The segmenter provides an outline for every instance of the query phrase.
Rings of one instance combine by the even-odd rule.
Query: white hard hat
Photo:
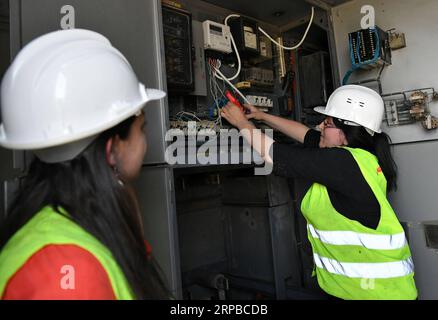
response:
[[[70,160],[78,154],[100,133],[114,126],[139,112],[148,101],[164,98],[165,93],[159,90],[147,89],[138,80],[131,66],[124,56],[103,36],[93,31],[76,29],[51,32],[32,41],[21,50],[7,71],[1,84],[1,118],[3,122],[0,126],[0,146],[20,150],[39,150],[35,153],[44,161],[51,162]]]
[[[366,87],[355,85],[346,85],[340,87],[333,92],[329,99],[326,107],[318,107],[314,108],[315,111],[328,116],[344,120],[346,125],[362,126],[372,135],[375,133],[381,133],[381,127],[384,111],[384,103],[380,95],[372,89]]]

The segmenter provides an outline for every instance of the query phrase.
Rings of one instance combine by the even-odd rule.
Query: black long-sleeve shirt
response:
[[[313,130],[309,130],[305,137],[303,145],[291,145],[278,143],[274,143],[271,150],[273,158],[273,173],[280,176],[304,180],[304,189],[298,203],[301,204],[302,199],[314,182],[319,183],[327,187],[328,193],[332,204],[337,211],[349,219],[357,221],[369,228],[376,229],[380,219],[380,206],[376,198],[361,172],[357,163],[349,151],[341,148],[319,148],[320,132]]]

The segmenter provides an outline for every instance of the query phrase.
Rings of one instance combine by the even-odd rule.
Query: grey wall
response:
[[[175,210],[174,187],[173,170],[165,167],[144,167],[135,185],[139,201],[140,209],[143,213],[145,238],[150,242],[153,251],[154,257],[158,262],[167,281],[166,284],[173,296],[177,299],[182,299],[180,263],[176,212]]]
[[[416,274],[416,282],[422,299],[438,299],[438,256],[435,250],[427,248],[423,228],[421,222],[433,220],[438,220],[438,171],[436,167],[436,162],[438,147],[438,141],[433,141],[395,146],[394,151],[396,161],[399,167],[399,190],[391,197],[391,201],[396,212],[402,221],[408,222],[408,228],[410,244],[415,264]]]
[[[340,73],[342,77],[351,66],[348,48],[348,33],[360,29],[360,9],[362,5],[369,4],[375,6],[376,16],[376,24],[385,30],[395,28],[406,34],[407,47],[393,52],[393,65],[384,70],[382,80],[384,93],[427,87],[438,87],[438,63],[436,59],[436,54],[438,47],[438,24],[436,20],[436,12],[438,12],[438,1],[432,0],[356,0],[334,8],[332,11]],[[427,142],[400,144],[394,146],[395,159],[399,167],[399,190],[390,197],[394,208],[401,221],[407,222],[409,227],[410,244],[416,268],[416,280],[421,299],[438,299],[438,256],[434,250],[426,248],[425,239],[421,221],[438,220],[438,170],[437,166],[438,146],[437,140]],[[419,123],[390,129],[384,128],[390,135],[394,142],[429,140],[438,138],[438,131],[426,132]],[[370,77],[374,71],[352,76],[351,82]],[[433,114],[438,115],[438,109],[436,105],[431,108]]]

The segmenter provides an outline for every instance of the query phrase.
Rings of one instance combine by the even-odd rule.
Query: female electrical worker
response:
[[[129,183],[139,172],[146,149],[143,108],[148,101],[164,98],[165,93],[159,90],[147,89],[137,79],[128,61],[105,37],[92,31],[75,29],[52,32],[31,42],[19,53],[5,75],[1,87],[2,123],[0,127],[0,145],[15,150],[32,150],[36,155],[23,182],[20,191],[11,205],[6,220],[1,224],[0,241],[0,297],[4,299],[155,299],[168,298],[152,256],[148,255],[143,238],[140,216]]]
[[[347,85],[337,89],[330,97],[326,107],[318,107],[314,110],[327,116],[319,126],[320,131],[313,130],[300,123],[264,113],[252,106],[245,106],[252,112],[246,115],[237,107],[230,103],[222,110],[223,117],[240,129],[242,134],[262,156],[265,160],[273,164],[274,173],[281,176],[306,179],[309,183],[301,204],[301,210],[307,222],[308,236],[312,249],[318,283],[322,289],[330,295],[344,299],[416,299],[417,292],[414,280],[414,268],[409,247],[403,229],[386,197],[387,192],[396,187],[396,166],[390,152],[389,137],[380,130],[383,114],[383,102],[380,96],[369,88],[353,85]],[[254,125],[247,120],[252,118],[262,121],[304,145],[298,146],[277,143],[255,129]]]

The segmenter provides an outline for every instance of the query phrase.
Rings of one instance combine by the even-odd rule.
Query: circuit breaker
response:
[[[187,92],[193,91],[194,87],[194,80],[192,54],[192,32],[191,17],[190,13],[165,6],[162,9],[163,22],[164,44],[165,48],[166,66],[167,79],[168,89],[172,91]]]

